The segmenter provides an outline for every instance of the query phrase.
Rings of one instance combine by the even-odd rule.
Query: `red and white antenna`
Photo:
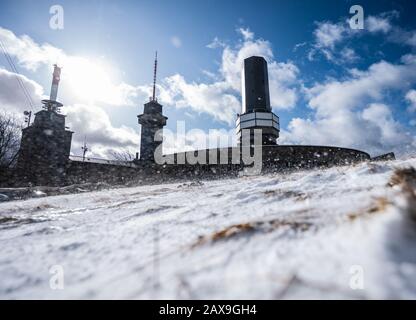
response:
[[[61,72],[61,68],[59,67],[55,64],[54,67],[53,77],[50,95],[50,100],[53,101],[57,101],[57,96],[59,85]]]
[[[157,73],[158,59],[157,55],[157,51],[156,51],[154,67],[154,73],[153,86],[153,90],[152,101],[157,101],[156,98],[156,89]]]
[[[54,68],[52,83],[50,94],[50,99],[48,100],[42,100],[43,105],[44,104],[43,108],[49,111],[59,112],[59,110],[63,105],[59,102],[57,100],[58,91],[61,74],[61,69],[63,68],[58,67],[55,63]]]

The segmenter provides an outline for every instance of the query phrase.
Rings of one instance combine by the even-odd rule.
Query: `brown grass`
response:
[[[194,247],[208,243],[215,243],[215,242],[228,240],[234,238],[238,236],[251,234],[257,232],[261,232],[266,233],[278,229],[282,227],[288,227],[293,230],[297,232],[299,231],[302,232],[308,231],[313,224],[306,222],[290,221],[282,220],[272,220],[268,221],[263,221],[251,222],[242,224],[238,224],[227,227],[210,235],[206,236],[200,236],[198,240],[192,247]]]
[[[358,218],[367,216],[371,216],[377,214],[379,214],[385,212],[388,207],[392,204],[388,199],[384,197],[379,197],[381,198],[376,198],[374,202],[367,208],[363,210],[357,212],[351,213],[347,215],[348,219],[352,220],[356,220]]]
[[[407,206],[406,210],[409,214],[412,219],[416,220],[416,172],[415,168],[409,167],[411,168],[397,169],[393,174],[388,183],[388,187],[395,187],[399,188],[404,195],[407,201]],[[375,199],[374,203],[368,208],[359,212],[349,214],[348,217],[350,220],[354,220],[362,216],[370,216],[376,214],[385,212],[388,206],[389,206],[393,203],[384,197],[380,197]]]
[[[416,221],[416,169],[412,167],[410,168],[400,169],[396,170],[390,181],[388,185],[391,187],[399,187],[403,193],[406,199],[407,203],[406,212],[412,220]]]
[[[411,168],[399,169],[395,171],[388,184],[390,187],[399,186],[403,188],[403,191],[413,193],[411,194],[415,195],[416,189],[416,169],[412,167]]]
[[[267,190],[262,193],[267,197],[277,197],[280,199],[295,198],[295,201],[303,201],[307,199],[308,197],[308,195],[304,193],[296,191],[291,191],[273,190]]]

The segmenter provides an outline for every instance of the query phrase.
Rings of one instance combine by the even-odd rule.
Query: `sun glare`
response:
[[[65,81],[71,90],[71,93],[81,102],[87,103],[102,102],[107,102],[116,103],[120,99],[120,95],[115,84],[112,81],[112,75],[111,68],[104,62],[87,58],[76,58],[72,57],[63,63],[65,75]]]

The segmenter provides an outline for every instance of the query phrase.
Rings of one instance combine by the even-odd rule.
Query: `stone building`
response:
[[[168,118],[163,115],[163,107],[153,98],[152,100],[144,105],[144,110],[143,114],[139,115],[138,120],[141,127],[140,159],[140,160],[154,162],[154,156],[157,148],[162,144],[163,140],[163,128],[166,124]]]
[[[27,181],[34,184],[62,184],[65,180],[66,166],[68,162],[71,148],[72,132],[66,129],[65,120],[65,116],[59,113],[62,104],[56,101],[60,77],[61,69],[55,65],[54,69],[51,93],[49,100],[43,100],[44,109],[35,114],[34,122],[29,127],[22,129],[22,137],[17,166],[17,174],[22,181]]]
[[[154,162],[155,153],[157,148],[163,143],[163,127],[166,125],[168,118],[163,115],[163,106],[157,102],[156,93],[156,81],[158,60],[157,59],[157,51],[156,55],[154,67],[153,92],[149,102],[145,104],[143,114],[138,116],[138,121],[141,126],[140,160],[147,162]]]

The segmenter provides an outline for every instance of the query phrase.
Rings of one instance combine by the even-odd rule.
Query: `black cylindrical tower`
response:
[[[243,131],[247,130],[250,134],[250,144],[254,144],[254,130],[259,129],[262,133],[262,145],[276,145],[280,130],[279,121],[279,117],[272,112],[270,101],[268,74],[267,61],[262,57],[253,56],[244,60],[242,76],[242,114],[238,116],[236,125],[238,138],[241,144],[242,141]]]
[[[244,63],[242,78],[243,83],[242,86],[242,103],[243,101],[242,113],[252,112],[256,111],[263,112],[271,112],[269,88],[267,63],[266,60],[262,57],[253,56],[245,60]]]

